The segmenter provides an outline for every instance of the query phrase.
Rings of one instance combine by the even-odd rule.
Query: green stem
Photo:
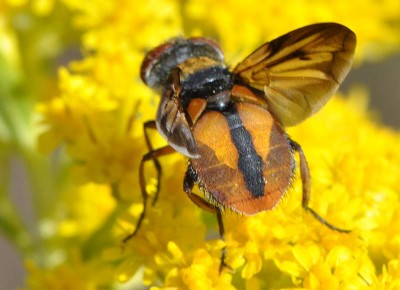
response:
[[[22,221],[16,209],[4,191],[5,190],[1,190],[0,197],[0,232],[15,246],[18,251],[22,254],[29,251],[30,245],[30,238]]]

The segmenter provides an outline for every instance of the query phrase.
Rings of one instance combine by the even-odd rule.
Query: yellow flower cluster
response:
[[[400,143],[400,135],[378,124],[366,108],[367,93],[361,88],[355,88],[345,96],[335,96],[319,114],[289,131],[289,135],[303,147],[312,173],[311,207],[333,224],[353,231],[348,235],[329,230],[301,208],[301,183],[299,177],[276,209],[245,218],[226,211],[223,218],[226,229],[225,241],[218,240],[218,228],[214,216],[197,208],[184,194],[182,183],[187,162],[179,153],[160,159],[163,170],[159,198],[154,206],[148,205],[146,217],[137,235],[123,244],[123,239],[132,232],[143,209],[138,173],[140,159],[147,150],[143,136],[143,122],[154,119],[159,96],[145,87],[139,79],[140,64],[146,51],[172,37],[202,35],[217,39],[226,53],[227,62],[234,64],[264,42],[296,28],[312,23],[334,21],[348,26],[358,35],[357,57],[359,61],[378,58],[400,47],[400,2],[396,0],[336,2],[289,0],[284,3],[254,0],[245,1],[173,0],[131,1],[94,0],[90,1],[63,0],[9,1],[4,5],[6,14],[30,7],[36,16],[50,15],[61,7],[69,11],[71,24],[82,31],[81,47],[82,58],[58,69],[59,94],[35,107],[41,118],[40,126],[44,129],[38,140],[41,152],[50,152],[62,146],[70,160],[68,172],[69,186],[62,193],[55,212],[50,218],[53,238],[47,248],[46,263],[27,258],[27,289],[115,289],[147,285],[154,289],[397,289],[400,285],[400,182],[400,153],[394,145]],[[147,190],[154,195],[157,182],[154,166],[150,163],[146,168]],[[234,271],[218,272],[221,249],[227,247],[227,262]],[[150,137],[155,147],[165,144],[155,131]]]

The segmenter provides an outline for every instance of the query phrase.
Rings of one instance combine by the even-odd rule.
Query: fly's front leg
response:
[[[309,212],[320,222],[332,230],[337,231],[343,233],[348,233],[352,230],[342,229],[337,227],[333,225],[327,221],[311,208],[310,209],[309,204],[311,193],[311,180],[309,168],[303,151],[300,145],[294,141],[290,139],[290,145],[292,149],[298,152],[300,160],[300,169],[302,184],[303,191],[302,200],[302,206],[305,210]]]
[[[224,240],[224,235],[225,231],[223,222],[221,209],[219,207],[209,203],[208,201],[192,192],[194,185],[197,181],[197,176],[193,169],[190,164],[185,174],[184,183],[184,190],[187,195],[191,200],[194,203],[201,208],[209,212],[216,214],[219,230],[220,239]],[[221,273],[224,268],[226,268],[232,271],[232,269],[226,262],[226,247],[224,246],[221,252],[219,271]]]
[[[160,189],[160,182],[162,174],[162,168],[157,158],[152,158],[153,162],[157,172],[157,181],[156,190],[152,203],[152,205],[154,205],[158,199],[158,197]],[[147,147],[149,152],[152,152],[154,150],[151,143],[148,133],[148,129],[157,129],[156,126],[156,122],[153,120],[144,123],[143,128],[145,140]]]
[[[143,210],[137,222],[136,228],[131,234],[124,238],[123,242],[125,243],[130,239],[135,236],[139,229],[145,217],[148,194],[146,188],[146,181],[144,171],[144,166],[146,162],[152,160],[159,165],[157,158],[175,152],[168,144],[167,146],[157,149],[151,151],[144,155],[141,160],[139,170],[139,179],[143,201]],[[160,181],[158,179],[158,184]]]

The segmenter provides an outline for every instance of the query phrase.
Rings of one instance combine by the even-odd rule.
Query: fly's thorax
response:
[[[233,76],[226,66],[221,63],[213,63],[212,65],[206,66],[207,65],[196,67],[199,69],[194,70],[190,67],[190,74],[185,69],[185,65],[182,69],[181,80],[181,89],[180,98],[182,102],[182,105],[185,109],[189,105],[192,99],[197,98],[205,99],[207,103],[207,108],[212,109],[223,109],[230,101],[231,90],[233,86]]]
[[[183,82],[189,77],[194,74],[198,72],[206,69],[212,67],[218,66],[222,66],[223,62],[222,61],[213,59],[207,56],[197,56],[199,57],[195,57],[189,58],[183,62],[177,65],[177,68],[179,68],[180,74],[180,81]]]

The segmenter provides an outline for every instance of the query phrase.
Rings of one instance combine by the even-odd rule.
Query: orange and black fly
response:
[[[157,158],[177,151],[189,158],[189,164],[183,183],[184,190],[190,199],[202,208],[216,214],[221,237],[224,233],[221,211],[226,208],[244,215],[252,215],[275,207],[289,187],[293,178],[295,165],[294,152],[299,154],[301,176],[303,187],[302,207],[323,223],[334,230],[347,232],[329,223],[308,206],[311,193],[310,173],[302,148],[285,133],[284,127],[296,125],[320,110],[337,90],[351,68],[356,42],[356,35],[345,26],[334,23],[322,23],[304,27],[293,31],[261,46],[230,71],[225,63],[222,51],[214,41],[205,38],[173,39],[150,51],[142,62],[141,77],[148,86],[160,91],[161,99],[155,120],[144,123],[145,137],[149,152],[143,156],[140,166],[140,184],[145,205],[148,198],[144,169],[146,161],[154,161],[160,179],[162,170]],[[154,128],[169,142],[165,147],[154,149],[151,144],[147,130]],[[146,206],[145,206],[135,230],[126,240],[135,235],[144,219]],[[204,192],[204,196],[195,194],[191,191],[196,184]],[[225,266],[223,253],[220,266]]]

